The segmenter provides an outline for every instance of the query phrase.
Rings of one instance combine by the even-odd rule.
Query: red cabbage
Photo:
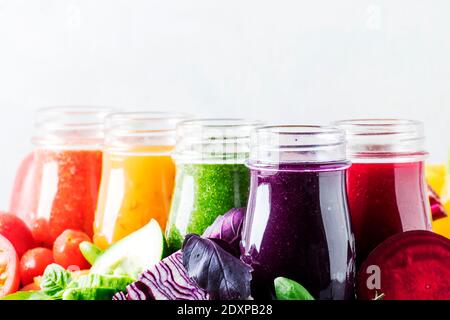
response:
[[[209,300],[208,294],[197,286],[188,276],[183,264],[183,254],[178,251],[160,262],[154,267],[141,274],[138,281],[128,286],[126,294],[117,294],[114,300]]]
[[[113,296],[113,300],[118,301],[124,301],[128,300],[127,294],[123,292],[119,292],[117,293]]]
[[[191,234],[186,236],[183,246],[183,262],[184,266],[188,272],[190,278],[194,280],[198,286],[207,291],[212,300],[244,300],[249,298],[251,294],[250,284],[252,277],[252,268],[248,265],[225,250],[217,242],[210,239],[206,239],[196,235]]]
[[[219,293],[218,298],[235,299],[245,298],[251,295],[247,291],[247,283],[249,284],[251,277],[248,271],[250,267],[241,262],[230,254],[226,254],[226,252],[232,253],[237,256],[239,255],[239,245],[241,238],[241,231],[245,212],[245,208],[231,210],[222,216],[219,216],[216,220],[205,232],[203,237],[218,239],[213,246],[221,247],[220,255],[215,254],[215,259],[212,261],[224,260],[221,262],[228,263],[214,276],[218,277],[218,281],[216,285],[212,284],[207,289],[214,288],[213,293],[216,297],[217,290]],[[113,300],[209,300],[210,296],[205,290],[199,287],[195,281],[190,278],[183,263],[183,253],[178,251],[160,262],[154,267],[142,273],[137,282],[132,284],[127,287],[127,293],[120,292],[114,296]],[[239,280],[244,282],[237,285],[228,279],[230,274],[235,272],[241,275]],[[201,272],[201,268],[210,267],[214,265],[207,265],[203,263],[196,271]],[[201,277],[196,277],[203,281],[205,280]],[[204,271],[208,274],[208,270]]]

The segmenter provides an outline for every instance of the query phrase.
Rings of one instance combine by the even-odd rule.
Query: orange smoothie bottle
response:
[[[175,174],[175,165],[172,159],[171,154],[175,144],[175,133],[176,125],[184,116],[165,113],[116,113],[107,118],[106,125],[102,180],[94,225],[94,243],[104,249],[147,224],[151,219],[155,219],[164,231],[166,225],[174,186]]]

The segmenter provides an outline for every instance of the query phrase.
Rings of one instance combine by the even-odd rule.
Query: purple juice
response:
[[[273,168],[251,167],[251,183],[248,209],[243,231],[242,247],[244,260],[254,268],[253,293],[254,298],[270,298],[274,293],[273,282],[276,277],[285,277],[299,282],[317,299],[331,299],[338,300],[354,298],[354,239],[350,227],[345,183],[347,163],[332,164],[303,164],[293,165],[281,164]]]

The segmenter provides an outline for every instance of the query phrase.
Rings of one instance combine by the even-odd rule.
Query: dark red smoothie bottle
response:
[[[247,213],[243,229],[242,244],[242,259],[254,267],[252,286],[252,294],[255,299],[269,299],[273,297],[274,279],[278,277],[285,277],[300,283],[317,299],[325,299],[340,300],[353,298],[354,264],[354,240],[350,226],[345,183],[348,164],[343,131],[332,127],[298,126],[260,127],[252,134],[250,159],[248,164],[251,172],[251,185]]]
[[[365,119],[363,120],[346,120],[334,123],[346,131],[347,139],[347,152],[352,162],[347,179],[348,192],[352,229],[356,238],[357,265],[361,264],[375,247],[392,235],[411,230],[431,230],[430,211],[424,174],[424,161],[427,155],[424,145],[423,123],[417,121],[394,119]]]

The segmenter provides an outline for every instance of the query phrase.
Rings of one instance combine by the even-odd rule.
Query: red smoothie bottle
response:
[[[28,156],[19,169],[17,176],[10,207],[12,212],[22,218],[29,226],[37,243],[42,246],[51,247],[54,241],[65,229],[72,229],[83,231],[92,237],[94,216],[96,207],[102,168],[103,118],[112,111],[107,108],[75,107],[58,107],[38,110],[35,127],[35,134],[33,139],[34,149],[33,153]]]
[[[362,120],[346,120],[335,123],[346,131],[348,143],[347,150],[352,163],[347,176],[347,186],[352,229],[355,235],[357,253],[356,257],[357,265],[361,264],[375,247],[392,235],[411,230],[431,230],[431,218],[424,173],[424,161],[427,154],[424,147],[423,125],[419,121],[390,119],[366,119]]]

